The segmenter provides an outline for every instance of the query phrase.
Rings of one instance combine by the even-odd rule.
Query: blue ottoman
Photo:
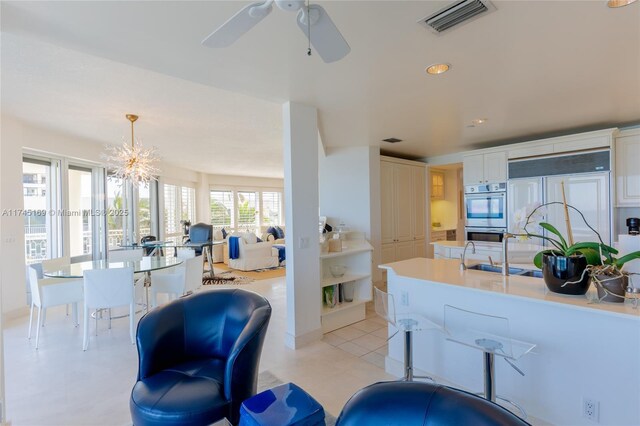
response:
[[[287,383],[262,392],[244,401],[240,408],[240,426],[325,426],[323,407],[314,399],[302,389],[293,383]]]

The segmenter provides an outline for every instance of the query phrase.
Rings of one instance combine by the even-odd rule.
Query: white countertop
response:
[[[394,272],[397,276],[431,282],[432,283],[460,287],[473,291],[492,292],[501,297],[508,297],[525,298],[536,302],[560,304],[572,309],[588,310],[597,313],[610,314],[640,321],[640,308],[634,309],[629,305],[622,303],[596,303],[590,304],[585,296],[565,295],[549,292],[541,278],[525,277],[516,275],[504,277],[501,274],[474,270],[459,271],[459,261],[454,259],[436,259],[416,258],[407,260],[382,265],[378,267]],[[479,263],[471,261],[467,264]],[[593,291],[593,285],[589,291]]]

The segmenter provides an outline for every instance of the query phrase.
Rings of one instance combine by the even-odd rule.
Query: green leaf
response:
[[[614,261],[614,265],[619,268],[623,268],[621,267],[627,262],[636,259],[640,259],[640,251],[636,251],[628,254]]]
[[[588,266],[589,265],[598,265],[602,264],[602,263],[599,250],[595,250],[590,248],[586,248],[579,251],[579,253],[580,253],[586,257]]]
[[[536,234],[528,233],[527,235],[531,237],[539,238],[549,242],[555,246],[558,250],[563,251],[565,250],[562,246],[561,242],[558,241],[552,238]]]
[[[566,241],[562,235],[554,226],[550,224],[545,222],[541,222],[539,225],[543,228],[559,237],[563,247],[562,248],[563,251],[566,251],[568,246]]]

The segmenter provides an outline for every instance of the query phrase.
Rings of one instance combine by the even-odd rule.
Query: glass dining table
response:
[[[84,272],[88,270],[122,268],[129,267],[133,267],[135,273],[145,273],[145,297],[146,311],[149,312],[149,289],[151,272],[174,267],[183,263],[182,259],[176,257],[164,256],[149,256],[143,258],[139,261],[119,261],[115,262],[104,260],[100,260],[72,263],[56,270],[43,271],[43,276],[51,278],[64,278],[68,279],[79,278],[83,278]]]

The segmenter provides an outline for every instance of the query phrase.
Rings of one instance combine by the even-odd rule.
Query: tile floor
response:
[[[331,345],[358,357],[384,370],[385,357],[388,352],[388,346],[387,342],[388,328],[387,323],[372,312],[368,310],[366,320],[354,324],[334,331],[324,335],[323,340]]]
[[[22,317],[4,324],[5,371],[7,420],[13,425],[130,425],[129,395],[137,374],[137,348],[129,342],[127,319],[114,320],[112,330],[107,329],[106,321],[99,322],[98,336],[93,335],[92,323],[89,351],[82,352],[82,327],[74,328],[63,307],[48,310],[46,326],[41,330],[40,349],[35,351],[35,340],[27,340],[28,317]],[[383,336],[384,323],[373,316],[362,322],[327,335],[323,340],[294,351],[285,347],[284,341],[286,326],[286,302],[284,277],[254,282],[241,287],[261,293],[272,303],[273,312],[261,360],[260,371],[269,371],[284,382],[295,382],[316,398],[328,412],[336,416],[350,396],[359,389],[374,382],[394,379],[381,368],[386,343]],[[204,286],[205,291],[223,286]]]

